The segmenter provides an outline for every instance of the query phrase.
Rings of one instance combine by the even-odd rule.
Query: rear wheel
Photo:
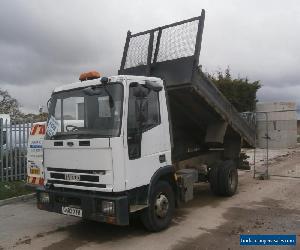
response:
[[[220,188],[218,174],[219,176],[219,168],[222,166],[217,165],[213,165],[215,166],[212,166],[210,170],[209,177],[210,187],[212,191],[215,195],[220,195]]]
[[[237,169],[233,161],[226,161],[221,164],[221,165],[212,167],[210,173],[210,185],[211,189],[216,195],[227,196],[231,196],[235,194],[237,189],[238,183],[238,174]]]
[[[141,217],[143,223],[147,230],[157,232],[167,228],[170,224],[173,217],[175,208],[175,204],[174,193],[172,188],[168,182],[164,181],[158,181],[152,191],[149,198],[149,207],[142,212]]]

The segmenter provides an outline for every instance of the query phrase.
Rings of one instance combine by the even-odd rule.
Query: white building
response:
[[[267,133],[269,138],[268,143],[270,149],[291,148],[295,147],[297,143],[297,122],[296,103],[292,102],[274,102],[270,103],[259,103],[256,105],[257,117],[257,148],[266,148],[267,141],[266,137]]]

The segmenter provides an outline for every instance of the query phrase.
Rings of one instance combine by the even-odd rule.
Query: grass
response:
[[[6,199],[8,198],[15,197],[31,193],[33,192],[25,189],[25,182],[23,181],[5,181],[1,182],[0,180],[0,200]]]

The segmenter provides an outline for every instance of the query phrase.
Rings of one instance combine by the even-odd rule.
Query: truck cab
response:
[[[160,169],[171,165],[171,145],[169,133],[169,123],[164,86],[161,79],[154,77],[148,77],[119,75],[111,77],[85,81],[59,87],[55,89],[49,102],[49,119],[45,139],[43,143],[44,153],[45,188],[50,192],[50,199],[55,199],[65,190],[79,191],[83,198],[79,199],[77,205],[85,205],[83,200],[91,195],[96,197],[97,204],[92,214],[82,216],[93,217],[95,213],[101,214],[106,207],[101,205],[101,199],[107,203],[116,202],[111,209],[116,212],[120,210],[119,205],[129,206],[129,210],[136,210],[147,205],[146,193],[155,173]],[[122,224],[128,224],[128,216],[122,217],[117,216],[115,223]],[[129,200],[128,193],[135,193],[134,200],[138,197],[141,201],[137,204]],[[115,202],[115,194],[124,195]],[[74,203],[73,208],[67,209],[69,213],[75,210]],[[39,203],[40,209],[47,205]],[[62,210],[62,206],[55,209]]]

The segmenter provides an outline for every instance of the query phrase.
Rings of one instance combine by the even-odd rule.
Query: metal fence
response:
[[[28,137],[30,133],[32,122],[24,120],[9,122],[0,118],[0,181],[22,180],[26,179],[27,153],[27,145]]]
[[[297,146],[297,130],[296,111],[300,111],[295,109],[283,109],[285,110],[263,111],[259,111],[252,113],[243,113],[242,116],[249,121],[254,121],[256,125],[256,138],[255,147],[253,150],[253,159],[250,160],[253,162],[253,174],[254,178],[258,177],[259,178],[267,179],[272,176],[276,176],[294,178],[300,178],[300,164],[289,166],[283,169],[274,167],[269,163],[276,163],[276,158],[280,162],[280,158],[284,156],[286,157],[294,151]]]
[[[123,53],[119,74],[128,74],[132,73],[140,75],[153,76],[158,76],[157,73],[161,77],[162,70],[158,71],[153,68],[157,63],[168,62],[180,59],[178,62],[187,62],[183,59],[190,59],[189,62],[192,61],[193,65],[192,66],[198,67],[198,66],[205,15],[205,11],[203,9],[200,16],[182,21],[145,31],[134,34],[128,31]],[[189,66],[189,71],[193,69]],[[163,67],[164,71],[166,71],[166,67]],[[185,71],[182,69],[181,73]]]

